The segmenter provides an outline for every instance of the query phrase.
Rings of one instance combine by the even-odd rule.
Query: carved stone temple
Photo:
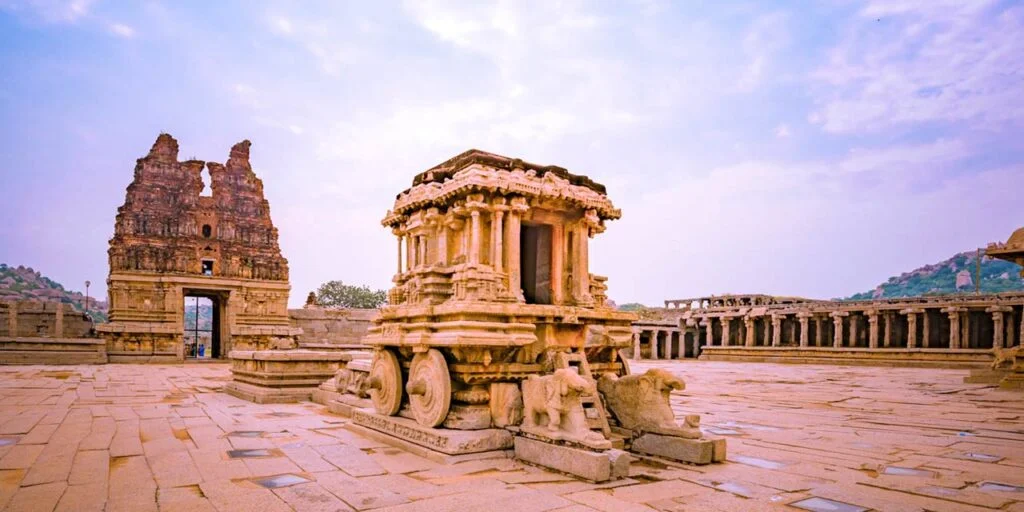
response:
[[[262,182],[254,173],[249,162],[249,140],[233,145],[226,164],[196,160],[178,161],[178,143],[171,135],[161,133],[147,155],[139,159],[123,205],[118,210],[109,249],[110,273],[108,279],[110,322],[96,327],[105,339],[110,362],[176,362],[195,356],[221,358],[233,350],[255,350],[291,342],[301,330],[290,326],[287,305],[289,293],[288,264],[278,245],[278,233],[271,220],[268,200],[264,199]],[[184,323],[186,300],[210,304],[213,325],[201,328]],[[207,169],[212,191],[205,191],[201,173]]]
[[[374,348],[373,361],[351,361],[328,387],[335,394],[330,409],[352,415],[355,424],[401,444],[451,456],[512,448],[520,459],[598,481],[625,476],[629,458],[625,448],[702,464],[724,459],[725,441],[701,438],[698,416],[689,416],[683,426],[676,423],[669,405],[669,393],[684,386],[678,379],[655,372],[632,377],[621,350],[631,347],[633,313],[618,311],[607,304],[605,278],[589,273],[589,239],[605,230],[605,222],[621,217],[602,185],[555,166],[541,166],[472,149],[416,176],[412,187],[400,193],[382,223],[396,235],[396,272],[388,303],[363,341]]]

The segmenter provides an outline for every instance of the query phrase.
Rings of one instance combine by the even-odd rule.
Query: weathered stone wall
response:
[[[316,307],[305,307],[307,308],[289,310],[289,316],[292,326],[303,329],[303,334],[299,336],[299,345],[327,344],[338,345],[355,345],[359,343],[371,325],[371,321],[379,312],[375,309],[336,309]]]
[[[40,337],[63,338],[80,338],[93,336],[93,322],[81,312],[76,311],[72,305],[56,302],[32,301],[0,301],[0,337],[16,337],[23,338]]]

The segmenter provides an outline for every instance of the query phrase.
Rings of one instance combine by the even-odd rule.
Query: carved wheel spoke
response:
[[[369,393],[374,404],[376,411],[380,414],[391,416],[397,414],[401,404],[403,391],[401,370],[396,356],[391,350],[383,349],[375,352],[374,359],[369,373],[368,380]]]
[[[431,349],[424,353],[417,354],[413,359],[409,372],[409,377],[406,390],[409,394],[409,402],[414,416],[419,424],[429,427],[435,427],[443,423],[449,411],[451,399],[451,380],[447,364],[444,357],[438,349]]]

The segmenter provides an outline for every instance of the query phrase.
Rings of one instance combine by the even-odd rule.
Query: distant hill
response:
[[[873,290],[853,295],[846,300],[859,300],[971,292],[975,292],[976,266],[976,252],[970,251],[957,254],[942,262],[924,266],[901,275],[893,277]],[[982,256],[980,290],[984,293],[995,293],[1011,291],[1024,291],[1024,281],[1020,277],[1021,266],[1005,261]]]
[[[85,311],[85,297],[84,293],[65,289],[63,285],[54,281],[29,267],[20,266],[12,267],[0,262],[0,300],[22,300],[55,301],[71,304],[79,311]],[[90,305],[89,310],[94,320],[98,322],[107,322],[107,303],[90,296],[89,301]]]

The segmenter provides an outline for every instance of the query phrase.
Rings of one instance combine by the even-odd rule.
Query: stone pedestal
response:
[[[681,462],[704,465],[719,462],[724,462],[726,458],[726,439],[718,438],[687,439],[678,437],[646,433],[633,441],[630,449],[635,452],[662,457]]]
[[[991,370],[993,369],[977,369],[971,370],[969,376],[963,378],[963,383],[980,384],[999,384],[1006,376],[1010,374],[1010,370],[1001,369]]]
[[[335,351],[315,351],[298,349],[293,350],[233,351],[229,353],[233,381],[226,386],[223,391],[240,398],[258,403],[282,403],[309,400],[314,392],[324,381],[333,377],[341,364],[351,359],[351,355]]]
[[[1003,389],[1024,390],[1024,373],[1016,372],[1009,372],[999,383],[999,387]]]
[[[550,443],[520,436],[516,436],[514,444],[516,458],[525,462],[541,466],[572,475],[593,482],[604,482],[628,477],[631,458],[628,453],[621,450],[613,449],[602,451],[594,451],[567,445]]]
[[[396,445],[403,448],[403,443],[410,443],[444,455],[461,455],[508,449],[512,448],[512,434],[504,429],[460,430],[424,427],[414,420],[397,416],[384,416],[370,410],[353,408],[350,412],[354,424],[383,433],[401,442]]]

